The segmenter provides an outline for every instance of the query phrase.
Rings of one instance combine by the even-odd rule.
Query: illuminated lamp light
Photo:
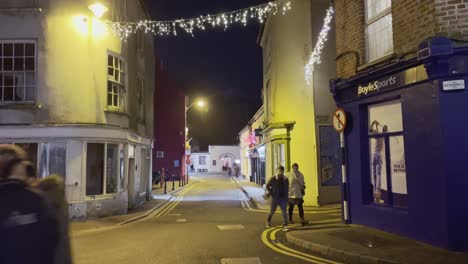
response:
[[[108,8],[102,4],[98,2],[98,3],[93,4],[88,7],[93,13],[97,18],[101,18],[108,10]]]

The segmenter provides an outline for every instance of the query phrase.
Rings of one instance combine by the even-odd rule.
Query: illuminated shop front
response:
[[[468,205],[466,201],[466,191],[468,187],[468,179],[465,166],[468,155],[468,115],[464,114],[468,100],[468,46],[459,45],[446,38],[435,38],[422,43],[419,47],[417,57],[373,69],[346,80],[332,80],[331,86],[337,105],[345,110],[348,116],[348,126],[344,132],[345,136],[347,180],[348,184],[344,188],[349,207],[351,223],[365,225],[430,243],[434,245],[457,250],[468,250],[468,240],[466,240],[468,216]]]

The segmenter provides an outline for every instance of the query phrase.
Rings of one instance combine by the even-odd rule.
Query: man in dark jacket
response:
[[[283,226],[282,231],[286,232],[288,230],[287,226],[288,222],[286,209],[288,198],[289,185],[288,178],[284,174],[284,167],[280,166],[277,170],[277,175],[270,178],[267,184],[266,183],[266,188],[272,199],[271,204],[271,210],[269,215],[268,215],[266,227],[271,227],[271,220],[278,206],[280,207],[283,219]]]
[[[25,180],[27,172],[24,162],[26,156],[24,152],[18,147],[10,145],[0,145],[0,246],[0,264],[28,264],[32,263],[39,264],[49,264],[54,262],[54,251],[57,245],[57,239],[58,235],[57,224],[50,212],[45,200],[36,192],[30,189],[26,184]]]

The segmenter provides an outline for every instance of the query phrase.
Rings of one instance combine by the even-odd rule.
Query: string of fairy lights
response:
[[[305,74],[306,82],[309,86],[311,84],[315,67],[317,65],[321,63],[321,55],[325,44],[328,39],[329,32],[331,28],[331,22],[333,17],[334,11],[331,5],[327,10],[323,26],[319,34],[318,39],[314,48],[310,56],[305,68]]]
[[[277,0],[268,3],[237,10],[230,12],[204,15],[194,18],[161,21],[155,20],[143,20],[136,22],[111,22],[112,29],[115,35],[125,42],[131,35],[141,31],[147,34],[150,33],[159,36],[167,36],[171,35],[176,36],[182,31],[193,36],[196,31],[204,31],[210,28],[224,28],[226,31],[232,24],[238,24],[246,26],[252,21],[257,21],[260,23],[264,23],[268,16],[280,14],[284,15],[291,10],[292,5],[290,0]],[[305,67],[305,76],[306,82],[309,86],[312,81],[315,66],[321,63],[321,55],[331,29],[331,23],[334,12],[332,5],[327,10],[323,25],[314,48]]]
[[[193,36],[195,31],[199,30],[203,31],[209,28],[223,28],[226,30],[233,24],[239,24],[246,26],[250,21],[255,20],[262,24],[270,14],[275,15],[279,13],[283,15],[287,13],[291,8],[291,2],[288,0],[278,0],[260,5],[229,12],[210,15],[204,15],[194,18],[170,20],[168,21],[160,21],[144,20],[137,22],[112,22],[112,29],[113,31],[120,39],[125,40],[132,34],[136,33],[140,30],[146,33],[151,33],[157,36],[178,35],[180,31],[184,32]]]

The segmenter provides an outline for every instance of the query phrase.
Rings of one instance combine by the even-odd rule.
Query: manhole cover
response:
[[[225,258],[221,259],[221,264],[262,264],[262,263],[258,257],[253,257],[255,258]]]
[[[221,230],[238,230],[246,228],[242,225],[219,225],[221,226],[216,226]]]

